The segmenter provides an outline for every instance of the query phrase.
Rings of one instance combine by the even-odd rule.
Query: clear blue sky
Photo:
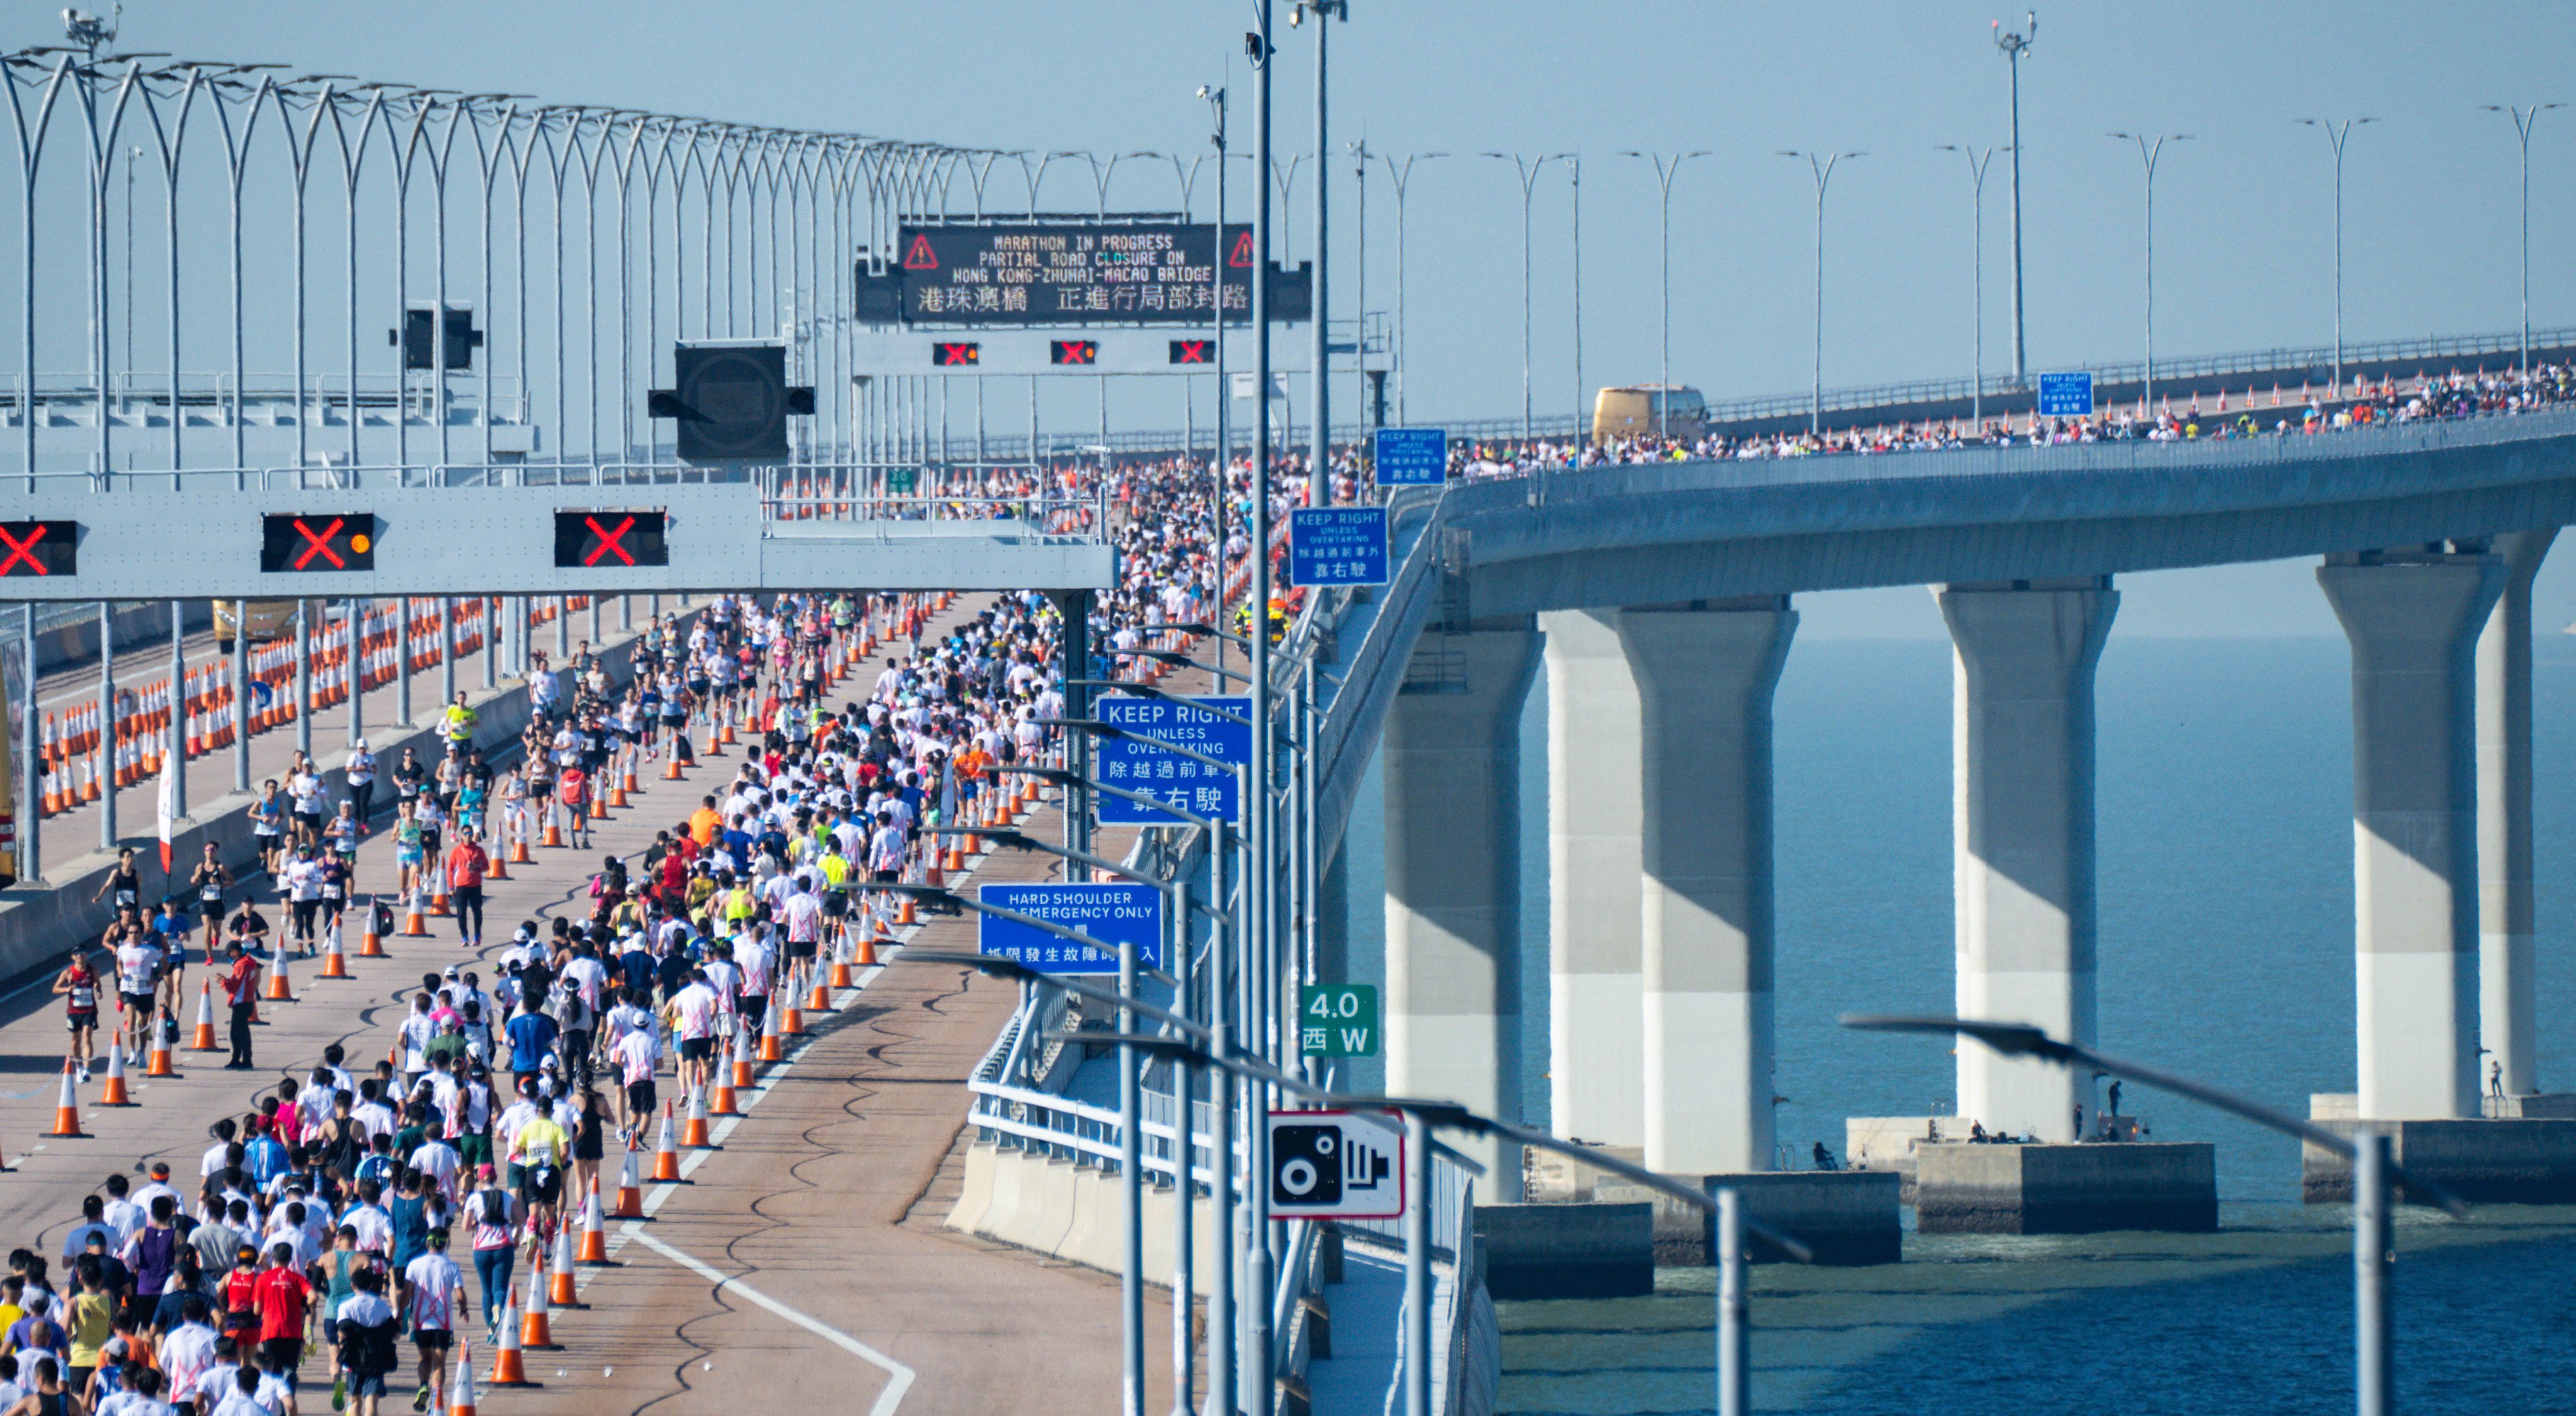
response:
[[[1680,177],[1674,196],[1674,376],[1717,395],[1794,391],[1808,378],[1814,192],[1805,168],[1775,149],[1867,150],[1835,176],[1829,212],[1824,370],[1828,384],[1965,374],[1970,352],[1970,196],[1964,163],[1935,145],[2006,142],[2006,67],[1989,40],[1996,7],[1924,0],[1780,6],[1351,0],[1352,21],[1334,26],[1336,252],[1348,272],[1353,188],[1345,145],[1462,154],[1420,169],[1410,199],[1412,406],[1417,419],[1516,413],[1519,401],[1518,185],[1483,149],[1583,153],[1583,367],[1588,386],[1653,378],[1656,354],[1656,228],[1652,174],[1620,149],[1709,150]],[[2575,99],[2576,33],[2564,3],[2089,3],[2046,6],[2023,74],[2029,335],[2035,369],[2136,357],[2139,341],[2140,163],[2107,129],[2195,134],[2166,155],[2157,186],[2158,350],[2174,354],[2325,342],[2330,332],[2330,153],[2301,117],[2377,116],[2354,137],[2347,172],[2347,334],[2355,339],[2510,329],[2517,317],[2516,157],[2510,124],[2477,105]],[[136,0],[120,46],[569,101],[1008,148],[1205,151],[1202,81],[1251,88],[1239,54],[1248,3],[881,3],[877,0],[363,3]],[[2333,632],[2304,568],[2137,579],[2125,619],[2131,632]],[[2576,324],[2576,111],[2545,115],[2533,146],[2533,321]],[[1539,408],[1560,413],[1573,402],[1568,185],[1560,169],[1535,198]],[[1988,366],[2009,361],[2007,158],[1999,158],[1986,192]],[[1816,603],[1816,631],[1937,633],[1920,591]],[[1310,32],[1283,27],[1277,128],[1282,155],[1312,150]],[[1393,305],[1392,199],[1381,168],[1369,185],[1369,307]],[[1168,165],[1121,168],[1113,205],[1172,206]],[[1047,206],[1089,205],[1089,179],[1060,163],[1048,179]],[[51,4],[22,7],[5,39],[52,43]],[[2576,620],[2576,574],[2545,584],[2544,622]],[[1298,173],[1291,243],[1307,255],[1309,163]],[[1119,405],[1123,421],[1173,423],[1167,395]]]

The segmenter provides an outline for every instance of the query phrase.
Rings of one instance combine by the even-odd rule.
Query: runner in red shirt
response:
[[[271,1248],[272,1266],[259,1273],[251,1285],[253,1305],[259,1317],[259,1358],[261,1366],[282,1381],[291,1381],[301,1361],[306,1311],[314,1291],[304,1275],[293,1266],[293,1248],[282,1241]]]
[[[484,917],[484,879],[489,866],[489,857],[475,834],[469,830],[462,835],[446,857],[445,868],[452,911],[459,925],[461,945],[468,948],[480,947]]]

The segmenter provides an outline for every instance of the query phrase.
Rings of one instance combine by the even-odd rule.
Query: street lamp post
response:
[[[1406,315],[1406,198],[1414,162],[1440,159],[1449,156],[1445,151],[1407,155],[1400,164],[1391,156],[1383,156],[1396,197],[1396,264],[1397,304],[1395,338],[1396,419],[1398,426],[1409,426],[1406,409],[1406,388],[1408,355]]]
[[[1311,15],[1315,22],[1314,77],[1314,137],[1317,168],[1312,197],[1314,240],[1310,334],[1311,464],[1305,500],[1308,506],[1330,505],[1332,498],[1330,463],[1329,320],[1328,278],[1330,255],[1328,212],[1330,181],[1328,126],[1328,37],[1331,19],[1347,20],[1346,0],[1293,0],[1289,23],[1295,27]]]
[[[2151,139],[2141,134],[2116,132],[2106,135],[2114,139],[2134,142],[2142,159],[2145,197],[2144,214],[2144,366],[2141,403],[2142,415],[2152,422],[2153,336],[2153,181],[2162,146],[2168,141],[2187,141],[2193,139],[2191,134],[2160,134]]]
[[[2520,361],[2523,372],[2528,373],[2530,350],[2530,323],[2529,318],[2530,232],[2529,141],[2539,113],[2566,106],[2560,103],[2538,104],[2526,109],[2514,106],[2481,105],[2482,110],[2506,114],[2515,124],[2519,146],[2521,181],[2521,320]],[[2340,147],[2338,143],[2338,173],[2340,169]]]
[[[1563,158],[1566,154],[1521,155],[1489,151],[1480,155],[1513,163],[1519,176],[1522,195],[1522,273],[1523,315],[1522,326],[1523,442],[1533,439],[1531,382],[1532,312],[1531,285],[1531,203],[1535,180],[1547,162]]]
[[[1938,150],[1963,153],[1972,176],[1973,220],[1972,252],[1973,330],[1972,423],[1982,435],[1982,313],[1982,185],[1994,148],[1990,146],[1980,151],[1963,146],[1943,144]]]
[[[2330,141],[2333,153],[2334,388],[2339,399],[2343,385],[2343,178],[2346,140],[2355,126],[2379,121],[2373,117],[2361,117],[2337,123],[2331,120],[2305,119],[2295,120],[2304,125],[2320,129]],[[2526,342],[2527,346],[2527,305],[2526,301]]]
[[[1656,401],[1656,433],[1659,438],[1668,437],[1668,406],[1671,388],[1669,360],[1671,302],[1670,297],[1670,201],[1673,179],[1684,161],[1711,155],[1705,151],[1678,152],[1670,157],[1632,150],[1620,152],[1621,156],[1646,158],[1654,164],[1660,191],[1659,219],[1660,247],[1659,263],[1660,291],[1659,379],[1662,386]]]
[[[1824,232],[1825,198],[1834,167],[1841,160],[1866,156],[1865,152],[1844,152],[1827,155],[1795,150],[1783,150],[1777,155],[1808,160],[1816,189],[1814,283],[1814,335],[1811,404],[1811,435],[1821,435],[1821,351],[1824,290]]]
[[[2002,32],[1999,19],[1993,23],[1994,43],[2008,61],[2010,73],[2010,140],[2012,191],[2013,329],[2014,373],[2016,385],[2027,385],[2028,378],[2025,354],[2021,153],[2018,66],[2021,57],[2033,46],[2037,28],[2035,11],[2026,12],[2026,24],[2020,32]]]
[[[1584,393],[1581,310],[1580,181],[1580,153],[1567,153],[1560,158],[1568,165],[1570,180],[1572,332],[1572,351],[1575,399],[1567,462],[1568,468],[1580,468],[1583,449],[1588,445],[1584,416]]]
[[[1246,1180],[1243,1201],[1247,1227],[1239,1232],[1231,1183],[1232,1083],[1220,1077],[1214,1079],[1211,1135],[1217,1162],[1212,1177],[1219,1215],[1235,1257],[1218,1272],[1209,1317],[1211,1392],[1224,1392],[1242,1385],[1265,1391],[1269,1380],[1269,1248],[1259,1240],[1267,1231],[1266,1190]],[[1041,724],[1099,737],[1145,743],[1234,776],[1246,825],[1262,824],[1267,805],[1256,793],[1259,772],[1188,746],[1155,738],[1094,718],[1039,720]],[[1263,915],[1263,836],[1246,835],[1253,863],[1246,877],[1244,925],[1235,938],[1232,969],[1241,974],[1236,1000],[1252,995],[1269,925]],[[1209,1026],[1203,1030],[1216,1054],[1225,1054],[1238,1021],[1256,1049],[1262,1041],[1253,1011],[1238,1019],[1228,1017],[1229,950],[1211,948]],[[1066,783],[1145,804],[1211,830],[1212,897],[1225,900],[1222,872],[1228,822],[1198,816],[1148,796],[1067,774]],[[1268,1111],[1268,1095],[1256,1084],[1248,1088],[1244,1111],[1249,1175],[1259,1175],[1264,1153],[1257,1119]],[[1254,686],[1267,683],[1260,663],[1271,656],[1265,650],[1255,654]],[[1240,723],[1247,720],[1226,710],[1202,707],[1201,711]],[[1252,735],[1257,764],[1265,735],[1256,728]],[[1238,1264],[1244,1301],[1237,1302]]]
[[[1842,1025],[1857,1030],[1958,1035],[2008,1056],[2021,1056],[2116,1076],[2196,1101],[2345,1158],[2352,1166],[2355,1267],[2357,1406],[2360,1416],[2390,1416],[2393,1379],[2393,1328],[2388,1279],[2393,1243],[2391,1216],[2398,1184],[2460,1217],[2466,1206],[2436,1183],[2409,1174],[2393,1161],[2385,1133],[2359,1133],[2349,1138],[2206,1085],[2053,1038],[2035,1026],[1945,1017],[1889,1017],[1844,1015]]]

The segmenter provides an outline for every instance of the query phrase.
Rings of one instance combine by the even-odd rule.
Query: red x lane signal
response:
[[[0,577],[32,577],[76,574],[78,523],[66,520],[50,521],[0,521]]]
[[[975,366],[980,364],[980,344],[975,342],[953,341],[935,341],[933,349],[935,367]]]
[[[1169,364],[1174,365],[1211,365],[1214,361],[1214,340],[1204,339],[1175,339],[1169,341]]]
[[[376,541],[374,516],[365,513],[319,514],[264,514],[261,565],[262,573],[372,572]]]
[[[1093,340],[1053,340],[1051,344],[1051,363],[1055,365],[1090,365],[1098,363],[1099,342]]]
[[[555,514],[556,531],[554,564],[559,568],[621,568],[668,565],[667,514],[661,510],[558,510]]]

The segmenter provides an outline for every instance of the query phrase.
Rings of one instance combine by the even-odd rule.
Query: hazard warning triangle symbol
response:
[[[1239,233],[1228,257],[1228,266],[1236,268],[1250,268],[1255,264],[1253,236],[1249,230]]]
[[[938,268],[938,263],[926,235],[916,234],[907,250],[902,266],[908,270],[934,270]]]

